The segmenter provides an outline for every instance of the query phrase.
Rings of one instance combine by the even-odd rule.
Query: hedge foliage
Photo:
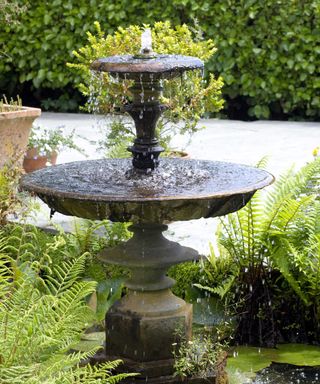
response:
[[[5,52],[0,63],[0,88],[9,94],[31,86],[35,95],[42,99],[45,94],[44,89],[59,89],[62,103],[68,98],[63,93],[71,94],[74,82],[80,81],[64,66],[67,61],[72,62],[71,52],[84,45],[86,40],[86,31],[94,31],[94,20],[99,21],[102,27],[107,33],[111,33],[120,25],[125,27],[134,24],[153,23],[160,20],[170,20],[173,25],[183,23],[194,24],[195,18],[203,30],[206,38],[212,38],[219,50],[208,65],[208,70],[223,76],[225,83],[224,94],[228,102],[228,111],[231,116],[266,118],[272,117],[285,118],[291,117],[319,119],[320,115],[320,4],[319,0],[167,0],[160,1],[154,0],[55,0],[49,1],[33,0],[17,25],[10,24],[0,25],[0,50]],[[28,0],[17,0],[21,5],[25,5]]]

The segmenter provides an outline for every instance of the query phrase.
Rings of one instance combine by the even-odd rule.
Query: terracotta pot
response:
[[[164,156],[166,157],[173,158],[190,159],[191,157],[189,153],[182,151],[177,150],[173,150],[169,152]]]
[[[5,105],[6,112],[0,112],[0,169],[7,161],[14,160],[18,166],[22,166],[23,156],[26,151],[30,130],[33,122],[41,113],[41,110],[37,108],[21,107],[17,110],[13,110],[17,108],[9,105]]]
[[[51,165],[55,165],[57,160],[57,152],[53,151],[50,155],[51,156],[43,155],[39,155],[37,148],[30,148],[32,149],[28,149],[24,157],[23,162],[23,167],[26,173],[29,173],[46,167],[49,162]]]

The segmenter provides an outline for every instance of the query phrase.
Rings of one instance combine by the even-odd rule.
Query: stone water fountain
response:
[[[140,54],[135,56],[116,56],[99,59],[92,63],[92,71],[107,72],[116,79],[131,79],[134,83],[131,89],[133,101],[125,107],[127,112],[134,120],[136,128],[136,137],[132,146],[128,150],[133,154],[132,162],[128,159],[110,159],[82,161],[53,166],[24,176],[21,183],[22,188],[37,195],[54,210],[63,214],[98,220],[109,219],[115,222],[132,222],[130,229],[134,234],[130,240],[111,249],[107,249],[99,256],[107,263],[122,265],[131,269],[131,276],[126,283],[129,292],[112,307],[106,316],[106,359],[121,358],[124,362],[124,370],[139,372],[140,376],[129,382],[168,383],[179,383],[179,378],[173,378],[172,344],[178,327],[187,340],[191,338],[192,306],[170,292],[175,281],[166,276],[167,269],[174,264],[198,259],[199,255],[195,250],[166,239],[163,235],[168,222],[220,216],[236,211],[245,205],[256,191],[272,183],[273,177],[265,171],[247,166],[221,162],[175,159],[162,159],[159,165],[159,155],[163,150],[155,136],[155,129],[158,118],[167,107],[159,102],[162,91],[162,80],[174,78],[189,70],[202,70],[203,64],[198,58],[174,55],[159,55],[152,52],[150,31],[143,34],[144,41]],[[204,379],[196,383],[208,382]]]

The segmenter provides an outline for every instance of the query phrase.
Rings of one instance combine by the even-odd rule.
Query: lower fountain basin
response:
[[[21,183],[21,188],[37,195],[54,210],[63,214],[98,220],[107,219],[120,222],[149,222],[158,223],[220,216],[236,211],[245,205],[256,191],[272,183],[274,179],[272,175],[263,170],[248,166],[224,162],[172,159],[161,159],[161,165],[155,171],[145,174],[137,173],[131,166],[131,159],[102,159],[68,163],[50,167],[23,176]]]

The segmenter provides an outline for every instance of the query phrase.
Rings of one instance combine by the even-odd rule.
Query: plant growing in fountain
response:
[[[107,113],[112,114],[115,121],[108,124],[107,136],[104,145],[109,149],[115,145],[123,147],[134,138],[134,127],[131,121],[124,116],[124,106],[131,101],[130,86],[133,84],[131,80],[117,82],[109,73],[103,73],[98,76],[90,71],[90,64],[96,59],[106,56],[124,54],[138,54],[141,46],[140,36],[146,27],[132,26],[125,28],[119,27],[114,34],[105,36],[98,22],[94,24],[97,32],[95,36],[88,32],[88,44],[73,53],[79,63],[69,63],[68,65],[79,73],[82,79],[82,83],[78,84],[79,89],[89,99],[86,107],[90,112]],[[192,134],[199,129],[198,123],[200,118],[207,112],[211,113],[219,111],[222,107],[221,90],[223,83],[221,78],[216,79],[211,73],[207,80],[203,80],[201,71],[189,71],[176,78],[163,80],[163,92],[161,102],[167,105],[167,109],[159,119],[157,126],[157,135],[161,144],[165,149],[169,149],[171,138],[177,134]],[[178,54],[198,57],[205,62],[215,53],[216,49],[212,40],[203,40],[199,33],[195,33],[186,25],[171,27],[170,22],[158,22],[151,28],[153,49],[157,54]]]
[[[174,365],[175,375],[185,380],[190,377],[197,378],[205,378],[218,376],[216,372],[220,365],[223,365],[223,361],[225,357],[225,346],[211,334],[205,330],[200,334],[194,335],[193,340],[186,340],[180,332],[177,332],[177,336],[180,340],[179,344],[174,342],[173,347],[173,353],[175,361]],[[222,383],[222,376],[220,376],[220,383]]]

